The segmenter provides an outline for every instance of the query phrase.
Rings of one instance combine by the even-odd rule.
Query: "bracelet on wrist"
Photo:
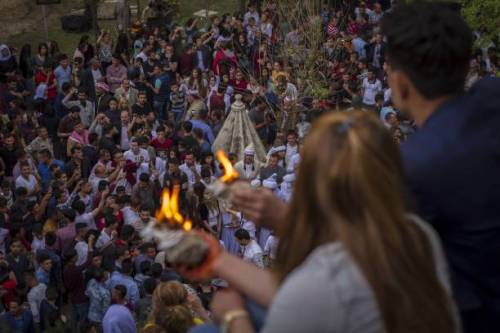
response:
[[[248,312],[245,310],[239,309],[241,310],[233,310],[226,312],[222,320],[221,325],[221,332],[224,333],[229,333],[229,329],[233,321],[240,318],[248,318],[249,316]]]

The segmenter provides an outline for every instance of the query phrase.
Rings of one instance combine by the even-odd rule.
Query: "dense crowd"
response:
[[[135,21],[127,30],[120,25],[117,37],[103,29],[94,44],[84,35],[70,54],[61,52],[56,41],[41,42],[35,50],[28,43],[18,51],[0,44],[0,295],[1,329],[27,333],[38,331],[54,332],[69,329],[80,332],[187,332],[193,325],[212,321],[208,308],[214,291],[228,286],[222,279],[195,282],[182,278],[155,243],[143,241],[140,234],[159,209],[162,190],[181,186],[180,212],[193,221],[194,227],[213,235],[225,250],[261,268],[273,268],[279,240],[271,229],[254,223],[251,218],[219,201],[206,187],[224,174],[211,146],[220,135],[237,95],[241,95],[258,141],[265,147],[266,155],[262,159],[251,144],[242,151],[226,151],[240,177],[256,188],[265,187],[284,203],[290,201],[304,142],[314,119],[323,114],[364,112],[375,115],[390,132],[392,140],[399,144],[415,133],[416,125],[393,105],[386,64],[386,43],[378,22],[392,9],[388,4],[370,1],[337,1],[334,6],[324,5],[319,14],[322,26],[321,58],[317,65],[325,79],[328,94],[322,98],[306,94],[296,73],[294,59],[283,57],[285,45],[304,45],[307,32],[296,22],[289,22],[276,1],[249,3],[246,12],[211,17],[204,27],[197,18],[191,18],[183,25],[164,19],[155,9],[158,1],[152,1],[141,21]],[[498,75],[500,63],[495,45],[478,49],[471,60],[466,87],[470,87],[482,77]]]

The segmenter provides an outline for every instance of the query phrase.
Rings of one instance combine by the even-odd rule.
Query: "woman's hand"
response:
[[[197,267],[188,267],[187,265],[179,264],[175,265],[175,269],[178,273],[192,281],[198,281],[214,277],[213,267],[215,260],[221,255],[222,251],[220,244],[218,240],[208,233],[201,231],[191,231],[201,238],[208,246],[208,252],[204,261]]]
[[[282,201],[273,194],[270,190],[262,188],[243,188],[234,191],[232,201],[234,208],[242,213],[248,219],[257,225],[266,227],[270,229],[274,229],[284,217],[287,207]]]

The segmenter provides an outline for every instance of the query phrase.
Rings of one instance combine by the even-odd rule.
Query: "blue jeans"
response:
[[[249,313],[252,324],[256,332],[260,331],[264,325],[267,314],[267,309],[263,308],[262,306],[258,305],[253,301],[249,299],[245,300],[246,309]],[[193,327],[188,333],[220,333],[220,328],[212,324],[207,324],[205,325],[201,325]]]
[[[88,312],[89,308],[89,303],[85,303],[81,304],[73,304],[72,307],[72,325],[70,325],[74,328],[75,332],[79,332],[82,325],[83,324],[87,321]]]

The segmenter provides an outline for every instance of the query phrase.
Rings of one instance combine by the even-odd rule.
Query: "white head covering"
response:
[[[0,61],[5,61],[9,60],[12,56],[10,49],[6,44],[2,44],[1,46],[0,44]],[[4,51],[6,54],[7,55],[4,55]],[[6,50],[7,52],[5,52]]]
[[[276,180],[277,176],[275,173],[268,178],[263,181],[262,184],[263,187],[273,190],[273,191],[277,189],[278,187],[277,181]]]
[[[291,157],[288,165],[287,166],[287,171],[292,172],[294,171],[297,166],[300,162],[301,158],[299,153],[296,153]]]
[[[255,150],[252,143],[251,145],[250,143],[250,145],[246,147],[244,151],[244,155],[248,155],[253,156],[255,155]]]
[[[250,184],[252,187],[257,188],[255,187],[260,187],[261,185],[261,181],[259,179],[255,179],[251,181]]]
[[[281,145],[283,146],[272,147],[269,151],[267,155],[267,160],[269,160],[269,159],[272,154],[284,151],[286,151],[286,147],[285,145]]]
[[[288,174],[283,177],[283,181],[281,184],[280,193],[279,191],[279,196],[282,200],[286,202],[290,201],[291,198],[293,193],[293,184],[295,180],[295,174],[291,173],[292,174]]]

